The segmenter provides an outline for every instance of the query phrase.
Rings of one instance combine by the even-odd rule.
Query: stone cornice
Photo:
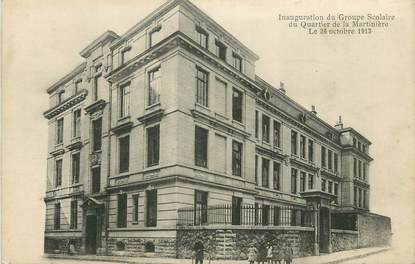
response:
[[[138,121],[142,123],[147,124],[152,122],[156,122],[160,120],[164,114],[164,109],[159,109],[155,111],[153,111],[142,116],[137,118]]]
[[[94,102],[86,107],[85,106],[85,111],[90,114],[95,112],[104,108],[106,104],[106,101],[102,99],[101,99]]]
[[[133,122],[129,121],[129,122],[122,123],[112,128],[111,127],[111,132],[115,133],[116,134],[120,134],[127,131],[130,131],[133,125]]]
[[[194,108],[191,112],[193,117],[198,120],[203,121],[208,125],[215,127],[217,129],[227,133],[239,135],[240,137],[247,138],[252,134],[249,133],[234,127],[230,125],[215,118],[205,114],[202,112],[195,109]]]
[[[88,93],[87,90],[84,89],[82,90],[76,94],[68,98],[58,105],[48,110],[43,114],[45,118],[50,119],[70,108],[79,103],[85,99]]]
[[[65,150],[61,147],[62,148],[59,148],[49,153],[51,154],[51,155],[55,157],[60,155],[64,154]]]
[[[73,150],[80,149],[82,147],[82,143],[80,139],[77,140],[69,145],[65,147],[69,150]]]
[[[369,162],[373,161],[373,158],[372,158],[367,154],[356,149],[355,147],[351,146],[347,146],[342,149],[342,152],[351,152],[364,159]]]
[[[256,146],[256,152],[261,155],[264,155],[270,157],[274,159],[277,158],[283,160],[285,160],[287,157],[287,155],[282,154],[282,152],[281,151],[277,151],[273,150],[257,145]]]
[[[108,41],[112,41],[119,38],[119,37],[115,32],[108,30],[101,35],[95,40],[86,47],[80,52],[80,55],[84,58],[88,58],[91,53],[94,50],[100,45],[105,45]]]

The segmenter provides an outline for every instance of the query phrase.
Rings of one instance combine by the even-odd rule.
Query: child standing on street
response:
[[[285,261],[286,264],[291,264],[293,256],[293,251],[291,247],[291,244],[289,243],[286,248],[285,251],[284,257]]]
[[[266,250],[267,250],[266,260],[267,258],[267,264],[272,264],[273,252],[273,247],[269,241],[267,244]]]
[[[258,252],[253,243],[251,243],[250,247],[248,249],[248,262],[251,264],[255,264],[253,263],[257,260],[257,256]]]

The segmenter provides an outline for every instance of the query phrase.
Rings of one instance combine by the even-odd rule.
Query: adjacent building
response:
[[[370,196],[369,174],[371,158],[369,152],[371,142],[354,128],[344,128],[341,118],[334,127],[320,119],[314,109],[308,110],[288,97],[283,86],[276,88],[259,77],[255,72],[256,54],[190,2],[186,0],[169,0],[121,36],[111,31],[105,32],[80,52],[84,62],[47,89],[50,105],[44,115],[48,122],[48,142],[45,241],[45,251],[64,250],[72,242],[81,253],[104,254],[153,252],[165,256],[177,257],[179,231],[190,226],[254,226],[281,229],[285,226],[306,232],[314,244],[314,253],[331,251],[331,214],[342,213],[354,215],[368,212]]]

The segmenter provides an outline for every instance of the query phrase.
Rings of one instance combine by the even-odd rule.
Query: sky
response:
[[[260,56],[256,66],[256,74],[275,86],[279,86],[280,81],[284,82],[288,96],[307,108],[315,105],[319,116],[330,124],[334,124],[340,114],[346,126],[351,126],[368,138],[373,144],[370,148],[370,155],[374,158],[370,170],[371,195],[370,200],[371,211],[392,217],[393,245],[401,248],[405,259],[413,253],[414,243],[414,153],[415,147],[414,134],[415,41],[414,0],[381,0],[351,1],[346,6],[344,0],[314,0],[310,1],[256,0],[191,0],[200,8],[243,43]],[[45,210],[43,200],[46,185],[47,121],[41,114],[48,108],[48,97],[45,89],[82,62],[79,52],[107,29],[122,34],[165,1],[155,0],[60,1],[50,0],[4,0],[3,4],[2,29],[2,126],[2,235],[3,257],[14,263],[32,263],[42,254],[44,219]],[[387,29],[373,31],[370,35],[350,35],[328,36],[308,35],[304,30],[288,28],[287,22],[278,21],[278,14],[289,15],[304,15],[315,14],[325,16],[329,13],[336,14],[387,14],[397,16]]]

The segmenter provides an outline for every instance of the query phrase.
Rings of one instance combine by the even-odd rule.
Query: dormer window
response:
[[[80,85],[82,81],[80,80],[79,80],[75,82],[74,87],[74,94],[77,94],[78,93],[80,89]]]
[[[132,48],[128,46],[121,50],[120,66],[121,65],[122,65],[126,63],[130,58],[129,56],[129,52],[131,49]]]
[[[226,49],[227,49],[225,45],[221,42],[218,40],[215,41],[216,49],[216,54],[221,60],[226,61]]]
[[[235,69],[236,69],[240,72],[242,72],[242,57],[235,53],[231,54],[233,55],[233,65]]]
[[[197,40],[198,44],[202,46],[203,48],[207,49],[208,47],[208,33],[202,28],[198,26],[196,28],[197,36]]]

